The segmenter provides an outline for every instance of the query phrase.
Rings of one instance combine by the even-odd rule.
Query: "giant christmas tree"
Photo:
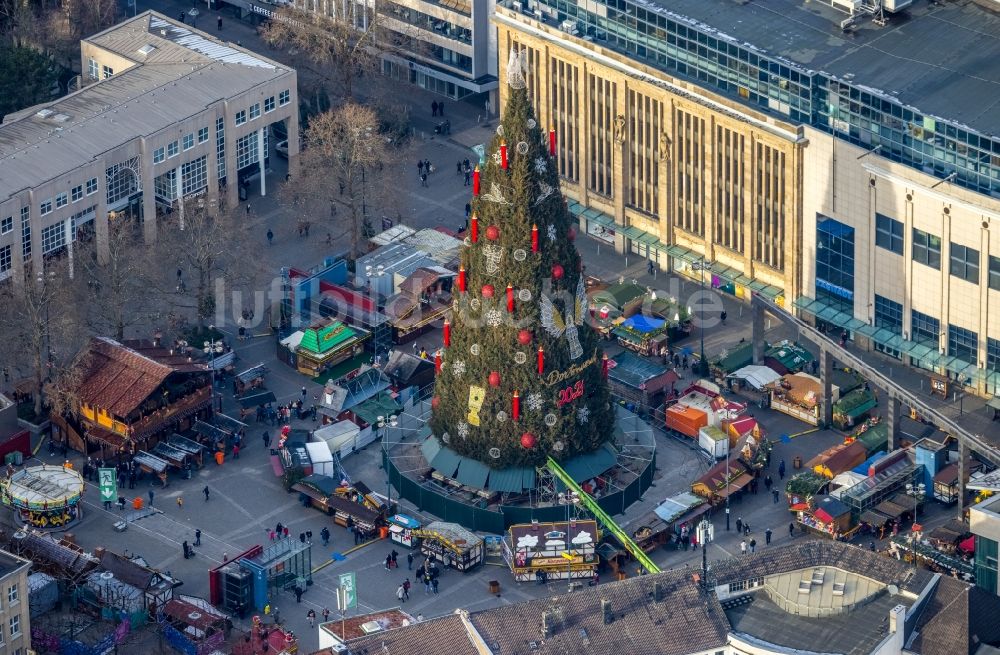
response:
[[[435,435],[450,448],[496,469],[543,464],[548,455],[558,460],[594,450],[612,436],[613,415],[605,378],[606,364],[596,336],[586,320],[588,309],[580,257],[574,246],[575,230],[560,190],[555,158],[555,133],[544,133],[536,123],[526,94],[522,64],[514,54],[507,70],[511,92],[502,120],[486,152],[486,163],[473,177],[473,213],[455,292],[455,305],[450,323],[446,327],[430,422]]]

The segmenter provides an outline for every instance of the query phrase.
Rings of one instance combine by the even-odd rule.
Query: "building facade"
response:
[[[0,277],[20,279],[26,269],[43,270],[45,257],[67,251],[72,262],[73,243],[83,236],[96,235],[99,255],[107,252],[109,221],[128,218],[141,223],[146,240],[156,240],[159,218],[175,207],[184,208],[177,200],[205,194],[210,204],[219,202],[221,193],[231,205],[237,202],[238,182],[259,181],[261,194],[266,193],[266,165],[269,149],[267,125],[287,120],[290,170],[298,160],[298,107],[295,71],[150,11],[81,41],[82,68],[87,86],[65,97],[6,117],[0,129],[0,252]]]
[[[1000,497],[991,497],[969,508],[970,531],[975,535],[975,565],[976,585],[991,593],[1000,595],[1000,578],[998,562],[998,544],[1000,544]]]
[[[1000,372],[1000,260],[993,231],[1000,206],[1000,138],[1000,112],[988,103],[960,101],[947,84],[960,79],[968,99],[992,94],[976,50],[995,53],[1000,17],[973,3],[962,8],[914,3],[900,14],[866,15],[858,2],[848,18],[827,3],[780,0],[768,5],[697,0],[669,2],[531,0],[497,6],[500,61],[513,49],[526,51],[528,82],[542,127],[556,130],[560,171],[571,207],[587,234],[743,298],[759,292],[872,348],[952,378],[984,393],[996,393]],[[969,53],[952,56],[945,71],[925,52],[924,43],[950,40],[969,42]]]
[[[31,642],[31,635],[28,597],[29,593],[28,578],[31,562],[6,551],[0,551],[0,653],[7,655],[26,655],[30,652]]]

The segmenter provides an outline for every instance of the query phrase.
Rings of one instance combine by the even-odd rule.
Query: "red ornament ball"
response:
[[[552,277],[555,279],[561,279],[564,274],[564,270],[563,266],[559,264],[555,264],[552,268]]]
[[[494,387],[498,387],[501,381],[500,374],[496,371],[494,371],[489,374],[488,379],[489,384]]]
[[[523,448],[528,449],[533,448],[536,444],[536,437],[532,434],[528,432],[524,432],[520,438],[520,442]]]
[[[530,343],[532,339],[532,334],[529,330],[523,329],[518,332],[518,342],[522,345],[526,345]]]
[[[567,233],[567,236],[570,242],[574,242],[577,235],[576,229],[572,227],[570,227]]]
[[[488,239],[494,241],[498,239],[500,235],[499,230],[496,226],[490,225],[486,230],[486,235]]]
[[[482,296],[485,298],[491,298],[494,296],[495,292],[493,285],[487,284],[482,286]]]
[[[440,404],[440,397],[435,396],[434,398],[433,396],[431,403],[433,411],[434,410],[438,409],[438,408]]]

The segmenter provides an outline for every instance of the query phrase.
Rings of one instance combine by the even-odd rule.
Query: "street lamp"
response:
[[[213,410],[214,412],[215,382],[215,362],[217,355],[222,353],[224,349],[224,341],[215,339],[215,325],[209,325],[211,339],[203,342],[203,351],[206,355],[210,355],[211,395]]]
[[[726,527],[726,532],[730,531],[730,452],[731,448],[727,438],[726,465],[726,470],[725,474],[726,482],[726,505],[725,509]]]
[[[917,521],[917,514],[919,506],[919,498],[925,494],[926,486],[923,482],[915,485],[911,483],[907,483],[905,488],[908,495],[912,496],[914,500],[914,511],[913,524],[916,525]],[[916,569],[918,564],[917,560],[916,541],[916,532],[911,526],[911,548],[914,566]]]
[[[372,304],[372,308],[370,324],[372,332],[374,355],[373,362],[379,371],[379,380],[381,383],[382,377],[382,369],[379,360],[378,304],[376,299],[378,292],[377,287],[379,286],[378,281],[386,274],[385,267],[380,264],[376,266],[366,265],[365,270],[365,274],[368,279],[369,299]],[[372,278],[375,278],[376,284],[373,285]]]
[[[384,456],[385,458],[383,467],[385,471],[387,495],[387,512],[391,510],[391,484],[388,467],[389,460],[388,435],[388,428],[395,428],[398,424],[398,419],[396,415],[392,415],[387,417],[381,415],[376,418],[376,424],[378,429],[381,433]]]
[[[570,508],[579,504],[581,500],[580,495],[575,491],[568,491],[558,493],[558,502],[566,506],[566,546],[564,554],[567,560],[567,575],[568,587],[571,592],[572,588],[572,568],[573,558],[570,548],[570,533],[569,529],[570,523]]]
[[[700,325],[700,358],[698,370],[698,375],[706,375],[708,370],[705,352],[704,335],[704,325],[703,319],[699,319]],[[711,270],[711,263],[706,261],[704,256],[699,260],[692,263],[692,269],[699,271],[699,278],[701,291],[704,291],[705,283],[704,276],[704,270]],[[689,306],[688,311],[691,316],[691,309]]]

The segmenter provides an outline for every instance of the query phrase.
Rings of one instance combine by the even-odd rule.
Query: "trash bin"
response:
[[[141,510],[144,505],[144,500],[140,497],[136,497],[133,501],[133,510]]]
[[[389,528],[385,526],[381,526],[380,528],[379,526],[379,537],[380,539],[384,539],[388,538],[389,532]]]
[[[796,469],[800,469],[802,466],[802,457],[798,455],[796,455],[793,459],[793,467]]]
[[[491,580],[489,583],[489,592],[492,594],[499,594],[500,590],[500,585],[499,581],[495,580]]]

